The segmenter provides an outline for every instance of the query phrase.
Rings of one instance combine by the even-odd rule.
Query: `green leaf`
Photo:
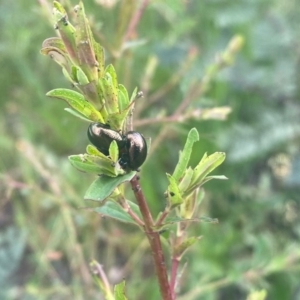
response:
[[[117,162],[119,157],[119,149],[117,144],[115,140],[113,140],[110,145],[109,150],[109,155],[112,160],[112,161]]]
[[[40,51],[41,54],[49,56],[52,59],[62,67],[65,73],[66,78],[72,82],[74,81],[69,74],[71,69],[72,63],[65,48],[65,46],[62,41],[61,38],[56,37],[52,37],[47,39],[43,41],[42,48]]]
[[[99,175],[104,175],[112,177],[116,177],[116,176],[125,174],[125,172],[121,167],[118,162],[114,163],[111,159],[100,152],[98,151],[99,152],[95,155],[84,154],[76,155],[69,156],[69,160],[74,167],[81,171],[91,173],[95,173]]]
[[[92,104],[96,109],[98,112],[102,107],[103,105],[102,100],[103,100],[98,93],[98,88],[95,81],[93,81],[86,84],[82,84],[76,83],[75,86],[84,96],[86,100]]]
[[[213,179],[222,180],[227,180],[228,178],[226,176],[222,175],[215,175],[213,176],[208,176],[203,179],[201,183],[201,185],[202,185],[207,182]]]
[[[116,72],[113,65],[111,64],[110,64],[106,67],[105,71],[105,75],[108,76],[108,74],[111,76],[107,77],[110,79],[111,87],[112,85],[113,91],[116,95],[117,93],[118,85]]]
[[[101,89],[101,91],[105,100],[105,106],[107,110],[110,114],[115,113],[119,113],[119,110],[117,96],[117,91],[114,92],[114,89],[112,84],[111,75],[107,73],[106,72],[105,76],[99,79],[99,85]]]
[[[183,192],[187,190],[191,182],[194,171],[193,170],[191,167],[188,167],[185,172],[183,177],[179,184],[179,188],[181,192]]]
[[[112,193],[116,187],[125,182],[129,181],[133,178],[136,173],[137,172],[133,171],[131,172],[126,174],[122,176],[115,177],[101,176],[96,179],[91,185],[86,192],[84,199],[88,200],[101,201],[102,201],[109,197]]]
[[[201,217],[197,219],[199,219],[199,221],[207,223],[218,224],[219,222],[217,218],[205,217]]]
[[[124,211],[124,210],[117,202],[113,201],[106,201],[101,206],[91,209],[97,213],[102,215],[103,216],[112,218],[122,222],[132,224],[137,225],[135,221],[129,216],[127,212]]]
[[[88,160],[86,158],[84,154],[80,154],[82,155],[72,155],[68,157],[69,160],[72,165],[79,170],[84,172],[91,173],[101,174],[102,171],[103,173],[103,168]]]
[[[118,87],[118,98],[119,108],[120,112],[127,108],[129,104],[129,99],[127,90],[123,85],[119,84]]]
[[[75,86],[77,85],[77,79],[72,77],[72,75],[73,75],[71,71],[72,67],[71,68],[69,71],[63,66],[62,67],[62,72],[65,78]],[[58,63],[60,62],[55,61]]]
[[[202,184],[205,177],[217,167],[225,160],[225,153],[221,152],[216,152],[209,156],[205,154],[197,166],[195,167],[191,185],[189,189],[186,193],[188,194],[189,192]]]
[[[72,90],[64,89],[56,89],[49,91],[46,95],[50,97],[53,97],[64,100],[74,109],[89,119],[96,122],[104,122],[104,121],[101,115],[90,103],[86,101],[83,95],[79,93]]]
[[[99,156],[101,157],[106,156],[98,150],[95,146],[89,144],[88,146],[87,144],[86,150],[87,154],[95,156]]]
[[[57,49],[59,52],[64,53],[66,54],[67,52],[64,44],[61,38],[57,37],[52,37],[44,40],[42,44],[42,48],[40,52],[45,55],[49,54],[48,53],[47,49],[51,48],[53,49]]]
[[[130,104],[128,107],[121,112],[120,113],[110,114],[107,118],[106,123],[109,123],[111,127],[112,128],[113,128],[116,130],[121,130],[123,126],[124,121],[131,107]]]
[[[188,219],[184,219],[177,215],[175,216],[167,216],[163,223],[163,226],[167,226],[172,225],[178,223],[182,223],[199,222],[211,223],[215,224],[218,223],[218,219],[214,218],[206,217],[200,217]]]
[[[65,111],[76,117],[77,117],[82,120],[89,122],[90,122],[92,121],[86,118],[82,115],[76,111],[71,108],[64,108]]]
[[[92,155],[85,155],[86,159],[91,162],[100,167],[101,167],[101,172],[97,173],[99,174],[108,175],[106,176],[114,177],[125,174],[125,172],[121,167],[118,161],[114,162],[110,157],[104,155],[103,153],[99,152],[96,156]]]
[[[246,300],[262,300],[266,299],[267,295],[267,294],[266,290],[260,290],[258,291],[254,291],[249,294]]]
[[[177,209],[177,215],[178,213],[180,217],[184,219],[191,219],[193,216],[196,206],[196,202],[198,193],[198,189],[195,189],[195,190],[186,197],[185,197],[183,202]]]
[[[168,173],[166,174],[169,182],[169,185],[167,191],[169,205],[172,209],[173,208],[183,203],[183,201],[178,185],[176,179]]]
[[[104,50],[102,46],[94,40],[94,37],[92,40],[94,52],[95,52],[95,57],[98,63],[98,78],[99,78],[103,77],[104,73],[104,63],[105,59],[104,54]]]
[[[86,17],[84,7],[81,0],[75,8],[75,12],[77,13],[77,17],[78,23],[76,27],[76,32],[75,37],[77,49],[77,53],[80,66],[87,77],[91,81],[98,79],[98,61],[97,63],[93,45],[94,47],[94,39],[89,24],[88,20]]]
[[[123,281],[116,285],[115,284],[114,291],[115,300],[127,300],[127,297],[125,295],[125,280],[123,280]]]
[[[174,254],[173,255],[180,258],[188,248],[189,248],[194,244],[202,238],[200,237],[190,237],[181,242],[178,246],[176,246],[174,250]]]
[[[83,71],[80,67],[76,66],[76,77],[77,81],[80,85],[84,85],[89,84],[89,80],[85,73]]]
[[[172,176],[173,176],[175,180],[179,181],[179,180],[183,175],[186,169],[191,155],[193,144],[197,141],[199,141],[199,135],[196,129],[197,128],[192,128],[189,133],[183,151],[179,153],[179,161],[176,167]]]
[[[53,13],[54,21],[56,22],[56,26],[60,34],[62,40],[65,46],[66,51],[68,52],[69,56],[72,61],[74,65],[79,65],[78,59],[77,56],[77,49],[75,39],[75,34],[76,30],[68,20],[68,17],[66,12],[62,5],[57,1],[53,1]]]
[[[135,101],[135,98],[136,100],[138,90],[137,87],[136,87],[132,93],[131,97],[129,102],[131,103],[131,102]]]

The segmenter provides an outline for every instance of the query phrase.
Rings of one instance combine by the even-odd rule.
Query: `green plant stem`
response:
[[[151,250],[154,263],[159,285],[161,295],[163,300],[173,300],[169,284],[168,279],[164,257],[161,244],[159,233],[153,229],[154,226],[153,219],[148,206],[145,198],[143,194],[138,181],[137,176],[134,176],[130,182],[138,205],[144,220],[144,229],[150,245]]]

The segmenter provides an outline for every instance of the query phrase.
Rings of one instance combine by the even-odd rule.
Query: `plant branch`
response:
[[[167,206],[165,209],[159,216],[155,223],[155,227],[159,227],[163,224],[162,223],[169,213],[170,212],[170,208]]]
[[[113,295],[112,294],[110,285],[106,275],[104,271],[103,270],[102,265],[100,265],[97,261],[93,260],[90,263],[90,267],[92,274],[98,278],[102,284],[102,288],[107,298],[105,299],[114,299]]]
[[[238,52],[241,47],[243,43],[243,38],[240,36],[234,36],[230,41],[226,49],[221,53],[217,56],[215,62],[208,66],[205,71],[203,76],[200,82],[195,80],[191,82],[186,94],[180,105],[178,107],[169,118],[167,121],[173,119],[178,120],[185,111],[192,101],[194,101],[203,95],[208,89],[213,79],[214,79],[218,72],[231,64],[234,58],[234,55]],[[151,145],[151,152],[153,153],[155,149],[168,134],[169,136],[169,127],[165,126],[163,130],[161,130],[155,140]]]
[[[173,299],[175,299],[175,294],[176,280],[178,267],[179,263],[179,259],[177,257],[173,257],[172,260],[171,272],[170,277],[170,291],[171,289]]]
[[[137,176],[134,176],[130,182],[136,199],[145,223],[144,227],[145,233],[148,239],[150,246],[154,263],[159,285],[161,295],[163,300],[172,300],[172,298],[169,284],[168,279],[164,257],[161,244],[160,237],[158,232],[153,230],[154,223],[148,206],[145,198],[143,194],[138,181]]]
[[[135,29],[141,17],[143,12],[148,4],[149,0],[143,0],[143,1],[138,9],[132,18],[127,28],[126,32],[123,37],[123,43],[127,41],[128,39],[132,34],[132,33]]]
[[[130,205],[126,202],[127,201],[123,198],[118,201],[121,206],[124,210],[139,226],[144,227],[144,222],[132,211]]]
[[[143,105],[137,107],[136,111],[135,112],[135,116],[139,116],[140,112],[150,106],[162,99],[162,97],[166,95],[171,89],[175,87],[190,68],[193,62],[197,56],[197,50],[195,47],[191,47],[188,52],[187,56],[182,62],[177,72],[175,72],[165,84],[158,89],[158,90],[148,97],[147,96],[147,101],[143,103]],[[143,88],[144,93],[148,91]]]

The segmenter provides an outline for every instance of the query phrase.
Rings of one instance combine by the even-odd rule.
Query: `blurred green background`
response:
[[[164,193],[167,182],[165,173],[173,170],[189,129],[195,126],[199,131],[201,140],[195,147],[192,161],[196,162],[206,152],[224,151],[227,155],[226,162],[214,173],[226,175],[230,180],[209,182],[205,187],[206,195],[199,215],[219,218],[219,224],[197,223],[189,229],[196,235],[203,235],[203,239],[189,251],[180,264],[186,266],[180,281],[179,299],[205,299],[209,300],[246,299],[251,291],[265,289],[271,300],[300,299],[300,198],[300,152],[299,148],[300,128],[300,29],[300,6],[298,0],[189,0],[150,1],[131,38],[132,42],[127,50],[120,53],[120,42],[131,15],[138,7],[139,1],[112,1],[90,0],[84,2],[96,39],[106,48],[106,63],[114,62],[120,82],[131,92],[137,85],[146,95],[136,104],[135,128],[152,141],[154,146],[141,173],[141,183],[154,215],[164,208]],[[128,299],[159,299],[147,242],[135,227],[106,219],[84,209],[83,195],[95,176],[84,174],[71,167],[67,159],[68,155],[83,153],[88,142],[86,135],[87,124],[64,112],[65,103],[48,98],[44,94],[51,89],[62,87],[71,88],[54,62],[38,53],[43,40],[56,34],[51,19],[51,1],[4,1],[0,1],[0,87],[1,91],[0,112],[0,299],[101,299],[100,292],[94,284],[88,269],[89,260],[93,258],[99,261],[113,284],[126,277]],[[210,84],[210,89],[193,102],[192,109],[212,108],[218,106],[230,106],[232,111],[226,120],[190,119],[180,123],[156,122],[154,117],[172,114],[183,98],[191,81],[200,81],[207,67],[213,63],[217,54],[224,50],[232,37],[237,34],[243,35],[245,43],[231,67],[221,70]],[[72,8],[78,2],[62,1],[72,16]],[[167,134],[160,142],[156,139],[163,130],[167,130]],[[178,76],[179,81],[168,86],[169,79]],[[193,62],[189,64],[190,52],[197,52]]]

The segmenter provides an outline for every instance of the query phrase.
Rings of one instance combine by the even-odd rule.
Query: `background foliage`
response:
[[[137,105],[135,119],[136,129],[152,140],[152,150],[141,174],[141,183],[153,211],[157,212],[164,207],[163,193],[167,184],[165,172],[172,172],[189,129],[195,126],[201,134],[200,141],[196,146],[197,160],[206,152],[225,151],[228,157],[218,172],[230,178],[225,182],[210,182],[205,186],[206,195],[202,205],[201,215],[219,218],[220,224],[197,224],[191,229],[204,238],[189,251],[182,264],[188,263],[181,280],[181,299],[245,299],[252,290],[267,289],[268,299],[300,299],[300,245],[299,186],[300,178],[299,123],[300,7],[295,0],[262,0],[150,1],[135,32],[134,43],[121,55],[118,51],[127,16],[135,9],[138,2],[131,0],[119,2],[109,7],[96,1],[84,1],[96,38],[106,49],[107,62],[115,63],[119,81],[131,92],[137,85],[146,95]],[[1,1],[0,6],[0,26],[1,30],[0,59],[1,64],[0,81],[1,95],[0,124],[1,174],[0,197],[1,201],[0,222],[0,299],[99,299],[99,292],[93,283],[87,267],[89,259],[94,258],[102,264],[113,283],[127,277],[127,294],[130,299],[142,299],[145,294],[151,299],[159,298],[146,242],[135,228],[104,219],[82,208],[85,204],[82,198],[94,176],[81,173],[72,168],[67,159],[68,155],[83,152],[88,142],[86,135],[87,125],[63,111],[64,103],[46,98],[44,94],[52,88],[69,87],[58,66],[48,58],[38,54],[44,38],[55,35],[50,17],[52,2],[43,0],[34,2],[18,1]],[[210,85],[210,89],[194,103],[194,109],[228,105],[233,109],[227,120],[191,120],[180,123],[156,122],[153,117],[171,114],[183,99],[189,82],[201,79],[207,66],[213,63],[215,55],[226,47],[231,37],[236,34],[244,35],[245,44],[232,67],[222,70]],[[166,84],[171,77],[180,73],[191,52],[197,51],[196,58],[177,83],[169,89]],[[165,126],[168,131],[167,137],[157,142],[156,138]],[[76,2],[64,1],[64,5],[71,11]],[[150,122],[142,124],[144,118]]]

